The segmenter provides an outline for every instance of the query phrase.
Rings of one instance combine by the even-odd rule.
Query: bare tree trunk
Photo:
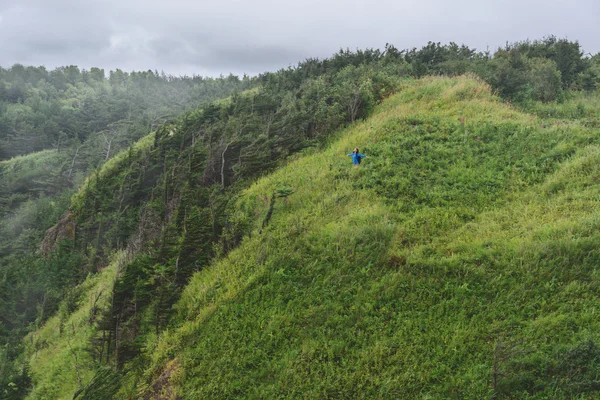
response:
[[[112,138],[109,142],[108,140],[108,147],[106,151],[106,155],[105,160],[108,160],[110,156],[111,146],[112,142]]]
[[[106,144],[107,144],[107,147],[105,151],[105,161],[109,159],[111,150],[112,140],[113,142],[113,137],[112,137],[109,139],[106,134],[106,133],[103,132],[102,135]]]
[[[232,142],[229,143],[227,143],[223,152],[222,153],[221,175],[221,187],[225,189],[225,154],[229,146]]]
[[[92,325],[95,321],[96,314],[98,310],[97,305],[98,302],[103,292],[101,289],[97,294],[95,298],[92,303],[92,306],[90,310],[89,324]]]
[[[72,347],[69,339],[67,337],[67,343],[71,352],[75,358],[75,362],[74,367],[76,372],[78,383],[78,387],[81,388],[82,386],[82,381],[79,370],[78,357],[76,353]],[[74,326],[72,326],[73,333],[74,335],[74,330],[75,332]]]
[[[358,111],[360,104],[360,97],[358,91],[359,90],[355,90],[354,95],[351,100],[349,106],[350,115],[351,119],[351,122],[354,122],[358,113]]]
[[[150,131],[153,131],[159,124],[163,124],[166,119],[169,115],[167,114],[165,115],[155,115],[151,116],[150,129]]]
[[[80,150],[83,145],[83,144],[77,148],[74,156],[72,160],[71,166],[69,171],[68,178],[71,178],[74,167],[75,162],[78,155],[79,150]]]

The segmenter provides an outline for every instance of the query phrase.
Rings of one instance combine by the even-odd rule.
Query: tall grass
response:
[[[382,104],[372,118],[349,127],[328,149],[296,160],[252,186],[239,201],[236,223],[249,236],[239,249],[194,277],[178,306],[180,322],[148,349],[151,364],[141,391],[176,393],[184,398],[327,398],[462,398],[571,396],[580,393],[594,393],[596,343],[600,326],[595,317],[598,289],[596,266],[599,259],[597,225],[598,138],[594,131],[577,121],[545,123],[540,117],[522,113],[496,99],[485,84],[470,77],[448,79],[430,78],[404,84],[399,93]],[[272,194],[283,187],[294,193],[276,201],[267,228],[263,227]],[[369,157],[360,168],[352,168],[346,155],[355,146]],[[173,378],[160,385],[153,384],[168,370]],[[579,357],[573,366],[563,356],[573,353]]]
[[[228,221],[232,231],[245,238],[237,249],[194,276],[177,305],[173,324],[160,336],[148,336],[143,354],[134,363],[145,368],[141,375],[132,367],[123,379],[120,397],[188,398],[591,398],[598,395],[600,322],[598,314],[600,247],[598,203],[600,199],[600,137],[584,120],[548,118],[541,114],[526,114],[497,99],[486,84],[472,77],[422,79],[404,82],[398,92],[379,106],[371,118],[348,127],[326,149],[305,152],[280,169],[261,179],[243,193]],[[355,146],[370,157],[355,169],[347,155]],[[40,383],[49,379],[36,371]]]

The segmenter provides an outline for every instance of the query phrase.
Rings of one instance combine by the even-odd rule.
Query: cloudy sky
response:
[[[494,50],[508,41],[540,38],[550,34],[579,41],[586,53],[600,53],[600,0],[295,0],[247,0],[196,0],[0,0],[0,66],[8,67],[16,63],[45,66],[51,68],[63,65],[76,65],[88,69],[95,66],[107,69],[140,70],[154,69],[172,74],[205,75],[256,73],[290,66],[308,57],[327,57],[341,48],[383,48],[388,41],[399,48],[420,47],[430,41],[465,43],[471,47]]]

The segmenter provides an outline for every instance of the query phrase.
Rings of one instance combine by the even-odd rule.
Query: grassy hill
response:
[[[125,364],[119,386],[99,384],[103,376],[91,360],[83,355],[91,342],[61,333],[54,319],[27,339],[34,389],[29,398],[71,398],[76,388],[86,387],[81,398],[93,398],[104,390],[119,398],[551,398],[596,397],[600,391],[600,323],[598,312],[600,244],[598,204],[600,200],[600,137],[590,120],[568,119],[522,113],[494,96],[486,84],[471,77],[407,80],[397,93],[378,106],[371,117],[339,132],[323,150],[307,150],[245,190],[228,213],[229,234],[243,239],[237,248],[194,275],[175,307],[177,311],[165,331],[145,334],[141,353]],[[90,295],[81,297],[67,321],[90,312]],[[370,157],[354,169],[347,154],[356,146]],[[97,283],[89,282],[91,294],[107,281],[100,277]],[[52,354],[62,348],[60,360]]]

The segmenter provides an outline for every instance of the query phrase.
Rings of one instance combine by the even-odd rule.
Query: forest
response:
[[[389,43],[384,49],[342,50],[327,59],[307,59],[292,67],[251,77],[175,77],[156,72],[88,71],[71,66],[54,70],[18,65],[0,71],[0,391],[2,398],[101,398],[296,397],[302,392],[321,397],[396,397],[430,390],[433,397],[532,397],[597,395],[599,344],[585,308],[598,286],[593,282],[593,205],[594,151],[600,118],[600,54],[586,55],[578,42],[553,37],[513,43],[490,53],[455,44],[430,43],[419,49],[400,50]],[[409,336],[396,336],[389,326],[407,335],[419,330],[423,341],[412,345],[431,355],[427,363],[439,363],[438,378],[423,370],[410,377],[387,365]],[[523,289],[522,308],[511,305],[506,286],[533,281],[534,277],[510,268],[520,262],[583,300],[571,305],[568,291],[545,287],[538,292]],[[511,217],[506,207],[515,207],[533,221],[538,236],[488,232],[485,228]],[[425,342],[436,335],[451,338],[439,320],[458,332],[471,322],[477,339],[454,338],[459,358],[436,352]],[[540,215],[543,203],[526,207],[537,189],[559,208],[573,210],[568,221],[556,210],[553,231]],[[356,172],[339,163],[356,142],[375,160]],[[528,326],[527,308],[547,308],[557,316]],[[539,323],[557,331],[555,342],[536,338]],[[421,307],[429,303],[433,311],[441,298],[446,301],[442,320]],[[420,363],[410,351],[399,364],[411,369]],[[562,336],[563,325],[578,327],[571,343]],[[573,365],[559,362],[564,353],[574,354]],[[339,373],[348,359],[357,370]],[[371,226],[362,233],[352,228],[357,222]],[[572,271],[553,265],[561,256]],[[352,330],[355,339],[331,333]],[[468,236],[479,229],[486,242]],[[273,340],[263,338],[268,320]],[[370,348],[366,339],[388,342]],[[506,297],[488,297],[502,287]],[[581,232],[570,242],[562,233]],[[473,309],[470,322],[461,309]],[[328,221],[320,232],[318,217]],[[382,374],[381,381],[372,380],[374,371]],[[462,372],[450,380],[452,367]],[[313,343],[300,335],[313,333]],[[482,271],[482,264],[500,272]]]

